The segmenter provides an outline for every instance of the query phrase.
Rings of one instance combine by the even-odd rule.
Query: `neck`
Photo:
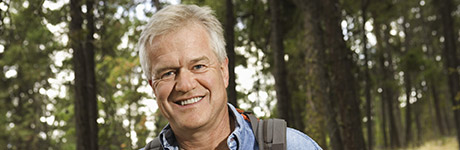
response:
[[[227,138],[231,133],[235,125],[233,115],[230,114],[226,108],[225,114],[221,117],[217,117],[216,121],[208,127],[203,127],[203,129],[183,130],[184,131],[175,132],[175,135],[181,149],[228,149],[227,142]],[[227,108],[229,107],[224,107]]]

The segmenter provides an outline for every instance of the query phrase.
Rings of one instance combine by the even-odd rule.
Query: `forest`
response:
[[[459,75],[460,15],[460,0],[0,0],[0,149],[11,150],[36,149],[60,150],[139,149],[156,136],[167,123],[160,113],[154,97],[140,66],[136,44],[143,28],[152,14],[166,6],[182,3],[210,7],[223,25],[229,62],[230,81],[228,90],[228,101],[241,109],[254,112],[259,118],[281,118],[287,121],[288,126],[305,132],[326,150],[417,149],[433,141],[441,146],[450,143],[450,147],[431,149],[460,149],[460,79]]]

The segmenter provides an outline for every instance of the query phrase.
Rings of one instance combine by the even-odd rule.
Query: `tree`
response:
[[[426,46],[427,50],[426,57],[433,63],[428,63],[427,68],[428,72],[426,76],[428,84],[430,84],[426,87],[430,90],[430,94],[432,97],[435,111],[436,121],[437,127],[440,135],[445,136],[446,134],[444,122],[442,120],[440,102],[438,89],[439,85],[435,81],[435,76],[438,76],[437,72],[438,72],[436,61],[433,44],[432,41],[435,41],[431,35],[429,31],[434,30],[432,29],[431,29],[433,23],[428,21],[426,17],[425,13],[427,13],[428,8],[426,7],[422,7],[420,11],[421,17],[420,16],[421,23],[425,25],[423,26],[422,27],[422,31],[425,33],[421,36],[424,38],[423,42]]]
[[[328,134],[330,141],[330,145],[331,149],[338,150],[344,149],[340,132],[341,131],[337,120],[337,108],[330,92],[330,77],[329,73],[330,67],[327,63],[326,48],[324,41],[324,30],[322,27],[322,20],[316,19],[317,18],[321,18],[323,8],[319,3],[300,0],[294,1],[301,10],[302,14],[302,24],[304,24],[303,30],[308,30],[301,39],[304,41],[300,41],[312,46],[305,50],[306,63],[308,75],[311,76],[307,81],[310,88],[310,94],[315,103],[318,103],[320,107],[322,107],[320,114],[323,114],[325,122],[326,128],[322,127]],[[322,144],[324,145],[319,144],[324,147],[327,143]]]
[[[387,70],[385,64],[386,60],[385,59],[385,54],[383,50],[383,45],[381,41],[376,44],[376,48],[378,52],[378,63],[380,71],[379,73],[383,74],[383,79],[380,79],[380,86],[382,91],[380,95],[381,97],[381,121],[382,119],[381,128],[382,135],[383,137],[384,147],[388,147],[387,128],[388,109],[386,108],[388,107],[387,100],[392,98],[387,97],[388,95],[386,90],[390,88],[385,84],[388,79]],[[374,33],[378,42],[382,40],[381,33],[381,24],[379,21],[375,21],[374,26],[375,28]]]
[[[382,52],[383,57],[388,56],[383,60],[381,61],[385,67],[382,67],[383,77],[383,82],[387,82],[383,86],[383,93],[386,95],[388,107],[387,106],[389,117],[389,125],[390,141],[391,147],[401,147],[401,141],[400,137],[401,137],[398,126],[398,122],[400,122],[397,116],[400,114],[394,109],[399,109],[398,102],[397,98],[399,94],[397,94],[396,86],[397,86],[395,79],[393,78],[394,74],[394,65],[392,49],[390,42],[390,33],[389,24],[386,24],[387,29],[383,32],[383,42],[386,46],[383,53]]]
[[[77,149],[82,150],[98,150],[98,142],[97,138],[98,134],[98,128],[96,120],[98,115],[97,107],[96,88],[96,80],[95,73],[93,37],[94,31],[94,25],[92,12],[93,10],[93,1],[87,0],[86,4],[87,8],[86,21],[87,19],[87,29],[88,29],[86,38],[82,27],[84,19],[81,10],[81,1],[73,0],[70,3],[70,8],[71,19],[69,27],[69,35],[71,48],[73,49],[73,62],[75,77],[75,106],[77,141]]]
[[[339,22],[341,17],[338,0],[326,0],[318,2],[324,7],[324,13],[329,15],[322,15],[319,19],[323,21],[324,27],[324,41],[326,48],[326,54],[328,55],[326,59],[330,67],[330,72],[332,99],[337,101],[337,105],[339,106],[339,114],[342,131],[342,138],[344,146],[344,149],[348,150],[357,149],[365,149],[365,146],[362,129],[358,98],[356,91],[356,81],[353,73],[354,67],[352,60],[352,53],[347,47],[343,37]]]
[[[228,97],[231,102],[232,81],[237,77],[235,85],[243,88],[234,95],[242,109],[252,110],[262,118],[273,117],[282,113],[276,109],[276,84],[273,79],[276,67],[281,66],[285,69],[284,81],[290,100],[289,110],[284,111],[290,116],[289,126],[305,132],[325,149],[399,149],[402,145],[417,146],[428,140],[438,139],[456,133],[458,119],[458,62],[452,63],[458,50],[454,9],[458,6],[458,1],[417,0],[413,1],[327,0],[298,0],[276,1],[276,8],[271,1],[248,0],[244,1],[183,0],[179,3],[195,4],[201,6],[210,6],[224,26],[227,45],[226,49],[231,63],[234,51],[234,68],[256,69],[256,72],[235,72],[240,76],[230,79]],[[147,141],[157,135],[167,122],[155,108],[151,90],[142,75],[135,45],[142,29],[153,12],[169,4],[160,0],[136,1],[109,1],[105,0],[63,1],[0,0],[0,100],[4,100],[0,105],[0,149],[76,149],[85,146],[80,143],[94,141],[99,149],[137,149],[144,146]],[[84,115],[80,109],[88,106],[81,107],[77,97],[97,97],[97,122],[88,120],[86,124],[97,124],[97,132],[90,132],[99,136],[97,140],[78,140],[77,133],[85,127],[76,123]],[[94,69],[80,67],[79,72],[90,70],[86,75],[74,75],[77,63],[94,64],[95,85],[92,90],[75,88],[74,86],[91,85],[91,77],[84,79],[85,84],[79,82]],[[240,77],[252,73],[253,87],[248,87]],[[280,44],[283,52],[275,51]],[[83,91],[94,94],[76,94]],[[366,122],[366,126],[358,125]]]
[[[237,101],[236,82],[235,69],[235,65],[234,36],[234,31],[235,19],[233,9],[233,4],[232,0],[226,0],[225,26],[224,24],[225,30],[224,29],[225,34],[226,46],[227,56],[229,60],[228,66],[229,68],[229,84],[227,88],[228,94],[228,101],[233,105],[238,108]]]
[[[153,5],[157,10],[157,11],[161,9],[162,9],[162,5],[159,0],[152,0]]]
[[[275,79],[275,86],[277,98],[277,109],[279,113],[279,117],[285,119],[289,125],[293,123],[290,113],[291,107],[291,101],[289,91],[287,84],[287,73],[285,69],[284,51],[283,40],[283,32],[281,26],[281,22],[279,14],[280,14],[280,5],[277,0],[269,0],[270,10],[270,23],[271,29],[270,46],[273,52],[274,57],[274,67],[273,72]]]
[[[411,48],[411,43],[410,45],[411,36],[412,36],[409,30],[410,30],[408,26],[411,24],[408,22],[408,18],[406,15],[403,22],[403,30],[405,35],[404,40],[404,49],[402,49],[403,52],[406,59],[403,59],[406,61],[402,61],[402,68],[404,72],[404,83],[406,99],[406,111],[405,116],[406,122],[405,120],[406,125],[405,132],[405,146],[408,146],[409,144],[412,140],[412,105],[410,101],[411,99],[412,90],[412,86],[414,70],[413,69],[417,67],[412,61],[414,56],[410,54]]]
[[[442,23],[443,35],[445,40],[444,43],[443,53],[445,62],[445,67],[447,71],[448,77],[448,81],[450,96],[451,101],[454,108],[453,109],[454,114],[455,126],[457,134],[457,142],[460,143],[460,102],[460,81],[458,72],[457,67],[458,69],[458,62],[456,44],[456,39],[453,20],[452,15],[451,17],[452,11],[452,0],[444,0],[441,2],[433,1],[438,8]]]
[[[364,87],[365,92],[366,106],[367,126],[368,150],[372,150],[373,148],[373,141],[372,112],[372,106],[371,91],[370,91],[372,86],[371,84],[369,72],[369,65],[368,67],[369,62],[369,58],[367,46],[366,23],[367,19],[366,17],[367,13],[367,9],[370,2],[370,0],[362,0],[361,3],[361,10],[363,23],[362,24],[362,42],[364,57],[364,71],[365,89]]]
[[[31,147],[38,149],[46,149],[53,146],[53,142],[51,132],[55,127],[51,124],[40,120],[40,117],[48,118],[51,111],[46,110],[46,104],[50,104],[56,101],[49,96],[40,91],[40,89],[50,89],[50,83],[48,79],[56,75],[51,68],[54,67],[53,62],[50,58],[57,49],[62,48],[62,44],[55,40],[53,35],[43,23],[47,15],[53,15],[53,12],[47,12],[42,9],[44,2],[36,1],[28,2],[26,6],[23,1],[0,1],[1,8],[0,13],[0,78],[0,99],[2,102],[0,105],[0,149],[27,149]]]

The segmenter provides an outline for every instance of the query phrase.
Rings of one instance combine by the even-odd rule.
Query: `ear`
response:
[[[222,75],[225,86],[227,89],[229,82],[229,77],[228,62],[228,58],[225,58],[225,59],[221,64]]]

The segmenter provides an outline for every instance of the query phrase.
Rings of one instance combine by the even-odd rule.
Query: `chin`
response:
[[[189,116],[191,117],[183,118],[182,119],[179,124],[180,127],[186,129],[196,129],[201,127],[205,125],[206,123],[205,118],[198,116]]]
[[[200,128],[204,126],[206,124],[199,122],[187,122],[184,124],[182,124],[180,128],[191,130],[199,129]]]

